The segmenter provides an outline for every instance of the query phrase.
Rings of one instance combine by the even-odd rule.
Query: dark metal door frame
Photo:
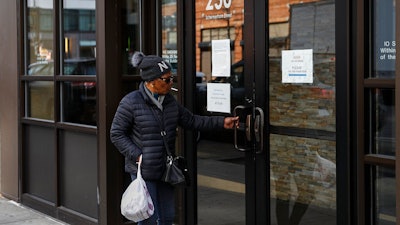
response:
[[[352,152],[350,151],[352,144],[350,138],[353,133],[350,127],[356,125],[351,123],[351,96],[354,96],[355,90],[350,88],[351,78],[350,74],[354,74],[356,68],[349,62],[356,62],[354,53],[357,49],[351,42],[351,37],[356,31],[350,28],[354,26],[355,16],[351,11],[355,12],[354,5],[346,0],[337,0],[335,5],[336,35],[336,58],[337,84],[336,99],[338,99],[336,107],[337,111],[337,185],[337,214],[337,224],[355,224],[357,216],[351,209],[357,205],[351,199],[355,197],[352,193],[357,193],[355,182],[350,179],[356,174],[348,172],[354,170],[351,160]],[[254,82],[246,83],[246,95],[251,100],[253,93],[253,84],[256,91],[255,104],[264,109],[265,117],[269,119],[268,102],[269,91],[268,86],[268,1],[245,0],[244,51],[246,77],[254,77]],[[270,213],[269,194],[270,189],[269,178],[269,160],[268,156],[269,140],[265,137],[263,153],[255,157],[256,163],[252,163],[255,155],[251,153],[246,154],[246,224],[269,224]],[[179,60],[179,68],[182,74],[195,74],[195,32],[193,28],[195,24],[195,1],[178,1],[178,15],[182,16],[177,20],[180,28],[178,35],[182,41],[178,46]],[[197,184],[195,181],[193,186],[186,190],[185,207],[185,220],[188,225],[197,223],[197,206],[193,203],[197,202]],[[193,76],[183,76],[180,99],[187,108],[194,110],[195,97],[192,93],[195,81]],[[182,147],[189,150],[194,144],[193,132],[187,131],[184,135]],[[186,152],[190,164],[196,166],[196,155],[194,150]],[[264,135],[269,137],[269,127],[266,121]],[[191,176],[195,177],[198,171],[193,171]],[[258,179],[262,176],[266,179]],[[258,29],[262,27],[266,29]]]
[[[337,112],[336,135],[337,177],[337,224],[356,224],[350,215],[353,213],[351,209],[355,207],[354,202],[351,202],[352,193],[357,193],[357,191],[352,184],[350,171],[356,171],[352,166],[350,159],[352,152],[349,150],[352,149],[350,137],[352,134],[350,120],[350,111],[354,111],[350,109],[350,96],[352,96],[355,91],[350,88],[350,75],[355,71],[350,60],[353,60],[351,53],[355,47],[351,47],[351,35],[354,35],[354,29],[352,32],[351,28],[354,24],[351,23],[351,19],[352,3],[346,0],[337,0],[335,4],[335,11],[336,61],[336,108]]]
[[[265,119],[264,130],[265,137],[262,145],[264,149],[259,149],[246,153],[246,224],[269,224],[270,213],[269,194],[270,190],[269,179],[269,163],[268,154],[269,150],[268,127],[269,120],[268,103],[268,61],[268,1],[257,1],[244,1],[245,14],[244,21],[244,32],[243,36],[244,44],[244,63],[246,80],[246,98],[253,101],[255,107],[260,107],[264,112]]]
[[[263,73],[267,70],[267,34],[264,29],[255,29],[259,27],[267,27],[268,21],[267,6],[267,2],[253,0],[249,1],[244,1],[245,7],[244,50],[246,73],[246,77],[250,77],[246,84],[246,97],[251,100],[256,93],[255,104],[267,111],[267,102],[266,100],[268,91],[264,87],[268,87],[266,78]],[[256,154],[254,150],[246,154],[246,224],[268,224],[269,206],[267,202],[269,194],[267,155],[265,150],[262,154]],[[182,74],[194,74],[196,66],[195,63],[195,27],[195,1],[178,1],[178,20],[178,27],[182,27],[178,31],[178,38],[183,41],[178,43],[178,58],[183,59],[178,61],[178,67]],[[197,181],[194,179],[193,185],[186,190],[184,220],[186,225],[197,224],[197,204],[193,204],[197,202]],[[180,76],[182,87],[180,87],[181,93],[179,97],[181,101],[188,109],[193,110],[195,99],[193,88],[195,84],[194,76]],[[196,151],[192,151],[195,141],[193,132],[186,130],[182,136],[182,145],[183,149],[192,149],[189,151],[185,152],[189,164],[196,168]],[[198,171],[192,170],[192,177],[196,177]],[[267,144],[268,140],[265,139],[264,146],[268,146]],[[255,71],[263,71],[261,74]],[[258,90],[255,94],[252,90]]]

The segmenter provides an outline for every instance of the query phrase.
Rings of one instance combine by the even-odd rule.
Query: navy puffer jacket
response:
[[[128,94],[122,99],[117,110],[111,127],[110,136],[112,142],[125,157],[125,171],[129,173],[137,173],[137,167],[136,162],[138,157],[142,154],[142,175],[145,180],[159,180],[161,177],[165,168],[166,151],[161,133],[160,122],[166,133],[166,137],[170,150],[174,153],[175,145],[175,140],[177,133],[177,126],[190,129],[206,130],[217,129],[223,129],[224,117],[210,117],[194,115],[188,110],[179,104],[171,94],[167,94],[163,102],[163,112],[159,109],[145,92],[143,83],[141,83],[139,89]],[[155,118],[155,113],[160,119]]]

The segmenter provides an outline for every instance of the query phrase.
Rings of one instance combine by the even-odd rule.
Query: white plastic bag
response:
[[[322,182],[323,186],[328,187],[330,187],[336,183],[336,164],[333,162],[329,160],[322,157],[316,151],[316,163],[314,168],[313,175],[314,179],[319,181]]]
[[[145,182],[142,177],[141,172],[141,158],[140,158],[138,166],[137,178],[133,181],[131,183],[125,191],[122,197],[121,202],[121,214],[131,221],[138,222],[144,220],[152,216],[154,212],[154,207],[153,202],[149,193]]]

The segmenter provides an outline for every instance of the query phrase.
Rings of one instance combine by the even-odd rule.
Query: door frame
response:
[[[246,153],[246,224],[269,224],[270,210],[269,196],[270,192],[269,154],[269,89],[268,80],[269,82],[268,53],[268,44],[269,40],[268,29],[268,1],[244,1],[245,12],[243,42],[244,40],[244,60],[245,76],[250,78],[245,80],[246,96],[247,99],[253,99],[254,107],[260,107],[264,112],[264,135],[263,142],[264,149],[260,149],[262,153],[256,153],[256,150]],[[257,29],[262,27],[266,29]]]
[[[268,116],[267,98],[268,88],[267,84],[268,78],[260,74],[255,80],[256,71],[268,71],[266,63],[268,53],[266,49],[268,41],[266,32],[255,28],[267,26],[268,17],[267,10],[268,3],[253,0],[249,1],[245,0],[244,5],[245,9],[252,9],[245,11],[245,22],[243,39],[245,48],[244,49],[244,62],[246,69],[246,76],[250,77],[250,82],[245,83],[246,89],[246,98],[253,99],[253,87],[260,91],[257,95],[256,104],[263,109],[266,116]],[[260,154],[255,154],[255,150],[247,152],[245,157],[246,165],[246,224],[267,224],[270,210],[268,202],[269,196],[269,170],[268,165],[267,150],[266,149]],[[195,38],[195,1],[177,1],[178,7],[178,27],[178,39],[183,40],[178,43],[178,58],[183,59],[178,61],[178,69],[183,74],[195,74],[196,69],[195,58],[196,49]],[[197,190],[197,180],[193,178],[193,184],[185,190],[185,198],[183,206],[186,210],[181,216],[181,220],[185,221],[184,224],[197,224]],[[197,175],[197,156],[194,147],[196,142],[195,133],[191,131],[184,131],[180,133],[181,135],[181,141],[180,145],[185,151],[184,153],[191,168],[191,176],[195,178]],[[180,76],[180,92],[179,99],[185,107],[192,111],[195,109],[195,76]],[[264,146],[268,146],[268,138],[264,138]],[[264,126],[264,132],[268,129]]]
[[[352,26],[351,21],[356,21],[351,11],[356,11],[356,7],[346,0],[336,0],[335,5],[336,77],[336,99],[341,100],[336,103],[337,116],[336,131],[337,171],[337,196],[342,196],[337,201],[337,224],[353,224],[357,218],[350,209],[357,205],[351,200],[354,196],[350,193],[357,193],[357,187],[355,181],[351,181],[352,173],[347,172],[355,169],[351,160],[353,154],[350,150],[352,145],[350,136],[355,133],[349,128],[355,126],[351,121],[351,96],[354,96],[355,90],[350,88],[351,76],[356,69],[350,62],[355,60],[356,55],[350,54],[358,49],[351,44]],[[246,77],[254,77],[254,82],[245,85],[254,85],[257,97],[254,104],[263,109],[265,118],[269,118],[269,109],[268,105],[269,87],[268,59],[269,15],[268,1],[245,0],[245,22],[243,39],[244,45],[244,60]],[[246,224],[270,224],[269,218],[271,213],[270,196],[269,154],[269,136],[270,132],[269,119],[265,119],[264,130],[264,150],[262,154],[246,153]],[[183,59],[178,61],[178,67],[182,74],[195,74],[196,69],[195,60],[195,19],[195,1],[182,1],[178,1],[178,26],[178,38],[183,41],[178,42],[178,58]],[[185,210],[182,216],[183,221],[188,225],[197,224],[197,197],[197,181],[193,178],[193,185],[185,190],[184,204]],[[184,106],[191,110],[195,108],[195,98],[194,94],[195,80],[194,76],[181,76],[180,96],[177,96]],[[196,140],[195,135],[192,131],[185,131],[181,133],[182,140],[180,146],[184,149],[189,165],[193,165],[191,176],[195,178],[197,174],[196,167],[196,151],[193,147]],[[246,86],[246,97],[251,97],[253,88]],[[264,26],[267,30],[257,29]],[[255,155],[255,164],[253,160]]]
[[[354,147],[351,142],[351,136],[355,133],[349,128],[357,125],[351,123],[351,112],[355,110],[351,106],[351,100],[350,96],[354,96],[355,92],[355,88],[350,88],[351,78],[350,74],[355,74],[355,69],[352,65],[355,61],[351,55],[352,51],[357,52],[354,44],[351,48],[351,36],[355,30],[351,30],[352,25],[351,22],[355,18],[351,18],[357,13],[350,13],[356,11],[351,1],[343,0],[336,0],[335,5],[335,13],[336,67],[336,100],[341,100],[336,102],[336,146],[337,186],[336,195],[341,197],[336,199],[337,209],[337,224],[356,224],[356,217],[352,217],[352,211],[356,206],[351,200],[352,196],[351,193],[358,193],[355,183],[355,179],[351,180],[352,175],[349,171],[358,171],[352,165],[351,159],[353,154],[350,150]],[[356,172],[354,172],[352,177],[356,176]]]

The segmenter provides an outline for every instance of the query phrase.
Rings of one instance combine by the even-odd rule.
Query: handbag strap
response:
[[[160,131],[161,136],[162,136],[166,151],[168,155],[168,156],[172,156],[172,154],[170,150],[169,149],[168,144],[166,138],[166,130],[165,132],[163,121],[162,122],[156,113],[154,109],[154,107],[150,106],[151,109],[154,116],[157,120],[159,124],[161,133]]]

